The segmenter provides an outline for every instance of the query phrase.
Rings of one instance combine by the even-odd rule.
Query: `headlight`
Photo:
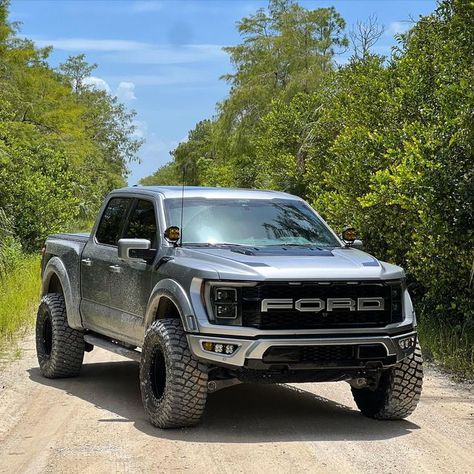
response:
[[[229,304],[233,304],[237,303],[237,288],[228,288],[214,287],[214,298],[216,302],[221,303]]]
[[[391,316],[392,322],[397,322],[402,321],[403,317],[403,294],[406,287],[405,280],[397,280],[399,281],[390,282],[390,290],[391,312]]]
[[[209,320],[211,323],[223,325],[242,325],[241,308],[241,286],[246,285],[245,281],[241,284],[236,282],[206,282],[204,285],[204,298]]]
[[[235,320],[239,318],[238,303],[238,292],[237,288],[227,287],[214,287],[211,289],[212,311],[213,315],[217,323],[226,323],[222,320]]]
[[[234,302],[234,304],[227,303],[225,304],[218,304],[214,305],[214,314],[216,318],[223,319],[235,319],[238,317],[237,310],[237,306]]]

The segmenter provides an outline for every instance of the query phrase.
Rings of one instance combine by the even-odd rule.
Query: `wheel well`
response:
[[[180,319],[180,315],[179,311],[177,307],[172,300],[164,296],[160,298],[158,307],[155,316],[155,320],[164,319]]]
[[[57,275],[53,274],[50,279],[46,293],[56,293],[63,294],[63,289],[59,279]]]

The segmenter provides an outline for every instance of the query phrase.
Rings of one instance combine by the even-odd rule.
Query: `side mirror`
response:
[[[118,258],[122,260],[131,261],[137,261],[144,260],[148,261],[154,258],[156,250],[151,249],[151,244],[150,240],[144,239],[125,238],[118,241]]]

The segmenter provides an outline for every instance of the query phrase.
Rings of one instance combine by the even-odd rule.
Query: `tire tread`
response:
[[[85,344],[82,332],[74,329],[69,326],[67,320],[66,308],[63,295],[56,293],[49,293],[42,298],[38,312],[36,326],[36,347],[39,364],[42,375],[48,378],[54,378],[73,377],[78,375],[82,366]],[[51,355],[45,354],[41,343],[42,333],[42,324],[44,323],[45,311],[49,312],[51,319],[53,337]]]
[[[200,421],[205,408],[207,396],[207,367],[193,357],[189,349],[185,333],[179,319],[162,319],[154,322],[147,331],[142,352],[142,359],[140,371],[140,382],[143,404],[152,424],[161,428],[169,428],[186,427],[196,425]],[[165,391],[161,401],[157,400],[152,392],[149,371],[156,344],[159,344],[164,355],[167,369]]]
[[[374,391],[367,388],[357,389],[352,387],[352,391],[356,404],[363,414],[369,417],[381,420],[394,420],[403,419],[410,415],[416,408],[422,392],[423,372],[422,366],[423,362],[421,350],[420,346],[417,344],[413,353],[408,357],[382,375],[378,388]]]

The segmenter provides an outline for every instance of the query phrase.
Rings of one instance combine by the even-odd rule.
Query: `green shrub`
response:
[[[8,217],[4,210],[0,207],[0,278],[5,277],[9,270],[17,265],[21,257],[21,245],[15,238],[13,234],[13,228],[12,219]]]
[[[32,324],[34,320],[36,308],[39,300],[41,280],[40,275],[40,261],[39,256],[35,255],[21,256],[17,261],[14,267],[10,269],[9,274],[0,279],[0,346],[5,345],[14,335],[21,328]]]
[[[470,321],[465,321],[458,324],[454,324],[442,317],[425,314],[421,314],[418,327],[420,340],[425,360],[434,360],[440,363],[449,370],[469,379],[474,379],[474,327]]]

